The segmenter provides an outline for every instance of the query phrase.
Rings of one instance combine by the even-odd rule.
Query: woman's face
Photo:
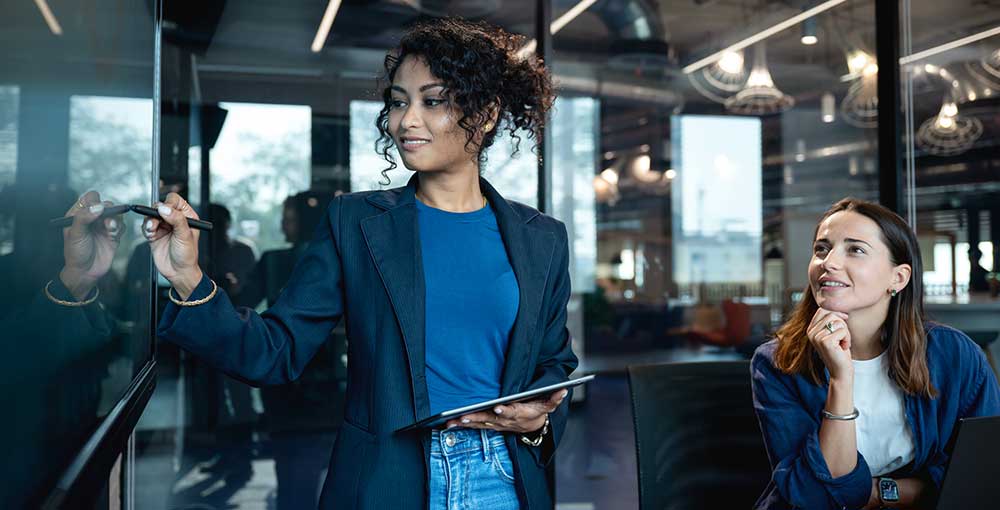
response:
[[[811,290],[819,307],[829,310],[850,313],[878,306],[887,306],[890,298],[888,289],[902,290],[908,282],[911,267],[905,264],[897,265],[892,264],[890,251],[877,224],[867,216],[851,211],[840,211],[829,216],[819,226],[813,246],[813,254],[808,271]]]
[[[463,112],[447,96],[443,82],[431,74],[430,69],[422,57],[407,56],[399,66],[392,83],[388,127],[405,167],[414,172],[453,171],[478,167],[476,155],[466,151],[466,131],[457,124]]]

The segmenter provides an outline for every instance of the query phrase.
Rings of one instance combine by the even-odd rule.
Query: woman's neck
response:
[[[856,310],[850,313],[847,323],[851,338],[851,350],[852,358],[856,360],[867,360],[872,359],[880,355],[884,349],[882,338],[883,327],[888,314],[888,306],[879,303],[863,310]]]
[[[471,169],[454,172],[422,172],[418,174],[418,188],[416,194],[417,198],[426,205],[439,209],[451,212],[467,212],[479,210],[484,206],[484,198],[479,185],[478,168],[472,167]]]

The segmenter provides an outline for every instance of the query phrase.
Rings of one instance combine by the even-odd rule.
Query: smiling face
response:
[[[400,64],[393,80],[388,118],[388,127],[405,167],[412,171],[419,172],[479,170],[476,155],[466,148],[467,132],[457,124],[463,113],[449,97],[443,82],[434,76],[423,58],[411,55],[406,57]]]
[[[848,210],[832,214],[819,225],[813,247],[813,255],[808,272],[811,290],[819,307],[830,310],[848,313],[870,310],[878,310],[886,315],[890,298],[889,289],[900,291],[908,283],[911,269],[908,264],[894,264],[890,251],[876,222],[861,214]]]

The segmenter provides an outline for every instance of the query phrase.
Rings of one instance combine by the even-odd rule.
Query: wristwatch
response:
[[[894,479],[886,477],[881,477],[878,482],[879,496],[882,503],[899,502],[899,492],[897,483]]]

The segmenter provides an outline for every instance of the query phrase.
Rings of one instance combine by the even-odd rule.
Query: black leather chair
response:
[[[750,509],[770,480],[770,467],[752,402],[748,361],[719,361],[679,363],[629,367],[628,371],[637,449],[640,510]]]

